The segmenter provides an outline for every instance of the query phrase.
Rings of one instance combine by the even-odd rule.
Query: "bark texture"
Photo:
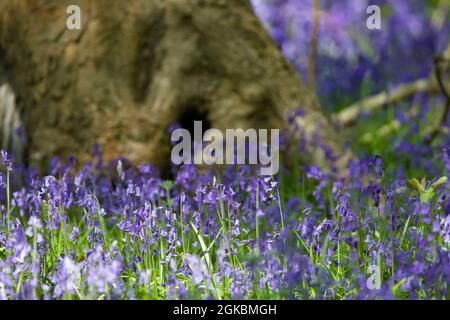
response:
[[[277,47],[254,15],[247,0],[9,0],[0,2],[0,77],[0,81],[8,82],[16,97],[16,106],[27,136],[27,161],[35,166],[55,155],[63,157],[74,154],[83,161],[88,161],[91,147],[96,141],[101,145],[106,161],[123,155],[136,162],[150,162],[160,166],[167,166],[170,150],[168,128],[171,123],[205,120],[214,128],[279,128],[284,126],[287,110],[299,107],[305,107],[305,127],[310,134],[320,125],[322,138],[339,149],[336,136],[322,112],[316,98],[301,82],[296,72],[287,64]],[[78,4],[82,11],[82,30],[67,30],[66,25],[66,8],[72,4]]]

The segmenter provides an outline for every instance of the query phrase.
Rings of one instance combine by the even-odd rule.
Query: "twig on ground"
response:
[[[420,79],[413,82],[401,85],[391,91],[384,91],[373,96],[364,99],[344,109],[335,116],[334,117],[335,121],[342,126],[348,126],[354,123],[362,112],[371,112],[380,108],[387,104],[388,104],[405,99],[417,93],[422,92],[432,93],[440,91],[437,84],[429,79]]]
[[[449,92],[442,77],[443,69],[448,70],[448,64],[445,68],[441,68],[443,62],[450,62],[450,45],[449,43],[441,56],[435,59],[435,67],[434,72],[427,78],[420,79],[410,83],[400,85],[391,91],[384,91],[373,96],[364,99],[345,108],[333,117],[336,123],[344,127],[354,124],[362,112],[366,112],[369,113],[391,103],[405,99],[417,93],[423,92],[428,93],[443,93],[447,100],[446,107],[444,114],[446,118],[442,120],[441,124],[446,122],[449,112],[448,99]],[[440,127],[437,131],[441,131]]]

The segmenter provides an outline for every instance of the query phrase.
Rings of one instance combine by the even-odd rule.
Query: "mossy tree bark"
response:
[[[339,149],[336,136],[322,112],[315,96],[304,87],[295,71],[287,64],[277,47],[254,15],[247,0],[36,0],[9,0],[0,2],[0,70],[16,94],[17,106],[27,137],[27,160],[34,166],[55,155],[63,157],[74,154],[83,161],[89,160],[90,148],[95,142],[99,143],[107,160],[123,155],[137,162],[150,162],[160,166],[165,166],[169,156],[169,136],[167,129],[170,124],[201,116],[214,128],[278,128],[284,126],[287,110],[299,107],[305,107],[305,129],[311,133],[320,125],[322,138]],[[67,30],[66,25],[66,8],[72,4],[78,4],[82,11],[82,30]]]

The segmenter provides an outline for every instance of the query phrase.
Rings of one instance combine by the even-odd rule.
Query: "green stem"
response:
[[[256,204],[255,223],[255,231],[256,245],[256,249],[258,253],[259,251],[259,219],[258,215],[259,203],[259,184],[257,180],[256,193]]]
[[[7,208],[6,225],[7,234],[9,237],[10,231],[9,223],[10,221],[10,179],[9,172],[7,169],[6,176],[6,180],[7,178],[6,185],[6,194]]]
[[[282,209],[281,204],[281,199],[279,189],[277,188],[278,205],[279,209],[280,216],[282,229],[284,229],[284,221]]]

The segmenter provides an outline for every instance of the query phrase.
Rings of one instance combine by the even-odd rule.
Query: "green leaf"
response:
[[[426,183],[426,179],[424,177],[420,182],[415,178],[407,180],[410,186],[416,190],[414,192],[419,192],[419,198],[421,203],[427,203],[434,197],[436,188],[446,183],[447,181],[447,177],[443,176],[434,183],[427,189],[425,187]]]
[[[425,190],[424,189],[421,183],[422,182],[420,182],[415,178],[411,179],[408,179],[407,181],[410,186],[416,190],[416,191],[421,192],[421,190]]]
[[[429,189],[433,191],[439,186],[445,184],[447,181],[447,177],[445,176],[443,176],[434,183],[431,185]]]
[[[428,203],[434,196],[434,192],[431,190],[425,190],[421,192],[420,193],[420,202],[423,203]]]
[[[400,242],[400,246],[402,246],[407,230],[411,219],[411,216],[409,216],[406,222],[403,230],[401,236]]]
[[[401,287],[405,282],[406,284],[407,278],[404,278],[402,279],[392,287],[392,292],[394,296],[400,296],[403,291],[402,292]]]
[[[199,241],[207,263],[208,268],[212,271],[212,264],[208,250],[208,246],[206,244],[202,235],[201,234],[192,222],[190,223]]]
[[[165,190],[170,190],[172,188],[173,184],[174,183],[170,180],[164,180],[161,185]]]

